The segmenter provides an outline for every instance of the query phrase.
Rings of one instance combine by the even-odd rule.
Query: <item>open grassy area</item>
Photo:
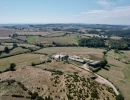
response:
[[[69,36],[59,37],[50,37],[46,38],[46,37],[41,39],[42,42],[47,41],[45,42],[52,43],[54,40],[54,42],[62,44],[78,44],[78,40],[77,36],[73,35]]]
[[[12,50],[8,53],[2,53],[0,56],[0,57],[5,56],[13,55],[26,52],[30,50],[26,49],[24,49],[20,47],[18,47]]]
[[[113,39],[117,39],[118,40],[122,38],[122,37],[117,36],[113,36],[109,38]]]
[[[40,57],[40,55],[38,54],[20,54],[22,55],[18,55],[6,58],[0,59],[0,71],[2,71],[8,68],[9,68],[11,62],[12,63],[16,63],[17,67],[22,66],[31,65],[32,62],[41,62]]]
[[[24,32],[20,31],[21,32],[16,31],[17,34],[22,35],[40,35],[45,36],[50,34],[52,33],[46,32],[28,32],[30,31],[26,32],[22,31]]]
[[[78,44],[78,40],[81,38],[78,38],[76,34],[66,35],[68,36],[62,36],[60,34],[60,37],[54,37],[56,36],[54,35],[58,36],[59,33],[57,33],[55,34],[51,34],[46,37],[32,36],[18,36],[17,38],[19,39],[26,40],[30,43],[43,43],[52,44],[52,42],[54,42],[62,44]]]
[[[35,37],[33,36],[28,36],[27,39],[28,43],[34,43],[35,41]]]
[[[0,49],[1,51],[5,49],[4,48],[7,46],[0,45]],[[11,48],[13,46],[8,46],[6,47]]]
[[[41,53],[45,53],[49,55],[53,55],[59,53],[61,53],[71,55],[76,55],[81,57],[82,58],[89,58],[95,60],[101,60],[103,56],[103,53],[101,53],[105,50],[101,49],[92,48],[82,47],[51,47],[49,48],[45,48],[37,51],[35,52]]]
[[[122,59],[124,59],[125,56],[125,59],[129,60],[128,56],[130,56],[130,51],[122,51],[125,52],[120,54],[114,53],[114,51],[109,51],[106,58],[107,58],[108,62],[108,63],[110,66],[109,71],[107,70],[102,69],[102,70],[97,73],[105,77],[106,78],[107,78],[117,86],[125,98],[125,100],[130,100],[130,95],[127,94],[130,93],[130,86],[129,88],[130,84],[130,65],[128,64],[126,64],[121,61],[114,59],[116,55],[117,56],[118,56]]]
[[[30,47],[34,47],[39,48],[37,46],[29,44],[25,44],[21,43],[22,44],[18,43],[16,44],[19,46]],[[12,48],[13,44],[14,43],[2,43],[3,46],[11,46]]]

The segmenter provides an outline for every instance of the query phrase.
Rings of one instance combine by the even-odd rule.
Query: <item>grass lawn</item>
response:
[[[35,62],[41,62],[40,57],[40,55],[38,54],[21,54],[19,55],[18,55],[6,58],[0,59],[0,71],[4,71],[5,69],[9,68],[10,64],[10,63],[14,63],[18,66],[16,67],[22,66],[31,65],[32,61],[33,62],[37,63]]]

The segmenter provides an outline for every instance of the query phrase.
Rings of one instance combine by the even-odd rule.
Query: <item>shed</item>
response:
[[[94,61],[96,62],[88,63],[89,66],[91,66],[95,68],[100,67],[100,61]]]

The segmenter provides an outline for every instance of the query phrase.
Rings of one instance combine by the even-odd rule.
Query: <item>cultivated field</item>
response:
[[[8,36],[13,34],[14,30],[13,29],[1,28],[0,29],[0,37],[8,37]]]
[[[48,32],[16,32],[16,34],[21,35],[39,35],[46,36],[53,33]]]

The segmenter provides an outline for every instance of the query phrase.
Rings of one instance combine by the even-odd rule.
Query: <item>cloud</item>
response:
[[[91,15],[95,16],[108,17],[121,17],[125,16],[126,17],[130,17],[130,12],[129,14],[130,10],[130,6],[125,6],[121,7],[116,7],[112,9],[98,10],[93,10],[86,12],[82,12],[81,15],[90,16],[90,15],[93,16]]]
[[[83,19],[83,17],[86,22],[90,22],[91,20],[91,22],[100,23],[115,24],[129,24],[130,22],[130,12],[129,14],[130,10],[130,6],[124,6],[120,7],[115,7],[111,9],[97,10],[92,10],[85,12],[80,13],[79,15],[81,15],[78,17]]]
[[[109,8],[114,5],[116,4],[109,0],[97,0],[97,3],[105,8]]]

